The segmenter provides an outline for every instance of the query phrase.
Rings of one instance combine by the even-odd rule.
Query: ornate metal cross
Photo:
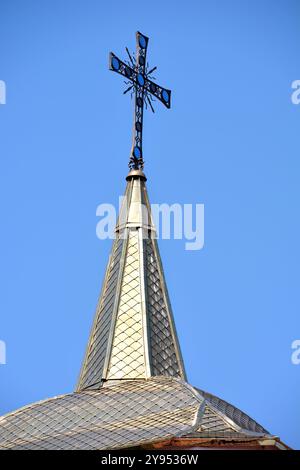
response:
[[[126,50],[130,61],[121,61],[116,55],[111,52],[109,58],[109,66],[110,70],[117,72],[126,78],[125,84],[130,85],[124,92],[124,94],[130,91],[135,94],[135,108],[134,117],[133,138],[129,165],[130,169],[143,169],[144,163],[142,145],[143,123],[143,111],[144,105],[149,105],[154,113],[154,110],[152,105],[153,97],[158,99],[168,108],[170,108],[171,98],[171,91],[160,86],[155,83],[151,75],[157,67],[155,67],[150,70],[146,61],[146,55],[149,38],[137,31],[136,36],[136,55],[131,55],[126,47]]]

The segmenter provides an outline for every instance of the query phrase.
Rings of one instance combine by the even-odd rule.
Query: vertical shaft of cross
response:
[[[109,69],[118,73],[126,79],[125,83],[130,86],[124,91],[124,95],[131,90],[133,90],[135,97],[134,119],[133,128],[132,145],[130,155],[129,166],[131,170],[142,170],[144,165],[142,140],[143,134],[143,120],[144,102],[148,103],[154,113],[154,110],[151,101],[155,98],[161,102],[165,107],[169,109],[171,104],[171,90],[164,88],[152,81],[151,73],[158,67],[155,67],[149,70],[146,61],[147,49],[149,38],[137,31],[136,36],[136,56],[134,61],[127,47],[126,50],[129,57],[129,62],[120,60],[112,51],[109,56]]]
[[[136,35],[136,79],[137,83],[135,89],[135,107],[133,129],[133,133],[131,153],[129,165],[132,169],[143,169],[144,162],[143,157],[142,141],[143,133],[143,124],[144,98],[145,90],[144,92],[146,60],[148,38],[137,32]]]

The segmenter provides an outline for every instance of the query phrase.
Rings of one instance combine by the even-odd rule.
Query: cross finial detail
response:
[[[130,86],[125,90],[124,94],[130,91],[135,94],[135,101],[134,120],[132,145],[129,163],[129,167],[134,170],[143,169],[144,164],[142,143],[143,127],[143,115],[144,105],[149,105],[154,113],[154,109],[152,103],[154,97],[160,101],[168,108],[170,108],[171,98],[171,91],[155,83],[151,74],[156,70],[156,66],[150,70],[146,59],[147,49],[149,38],[137,31],[136,36],[136,54],[132,57],[128,49],[126,48],[129,60],[122,62],[115,54],[111,52],[109,58],[109,68],[125,77],[126,83]]]

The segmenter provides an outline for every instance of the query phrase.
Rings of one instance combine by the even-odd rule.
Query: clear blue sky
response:
[[[0,414],[31,402],[74,390],[111,244],[96,238],[96,206],[103,202],[116,203],[124,189],[131,138],[132,108],[129,96],[122,96],[124,86],[121,77],[108,71],[108,53],[110,49],[125,59],[125,47],[135,48],[135,31],[139,30],[150,37],[148,53],[151,64],[158,65],[157,78],[161,84],[172,89],[173,100],[170,112],[157,103],[155,116],[147,112],[145,119],[144,150],[150,198],[153,203],[205,203],[205,248],[200,251],[185,251],[183,240],[160,241],[160,246],[178,331],[190,383],[220,396],[238,406],[291,446],[300,448],[300,367],[291,364],[291,342],[300,338],[299,253],[300,224],[299,219],[299,141],[300,107],[291,103],[291,82],[300,78],[299,42],[300,3],[296,0],[219,0],[153,1],[145,3],[135,1],[57,0],[32,1],[0,0],[0,78],[7,84],[7,104],[0,107],[0,209],[1,213],[0,254],[1,263],[0,338],[7,343],[7,365],[0,367]]]

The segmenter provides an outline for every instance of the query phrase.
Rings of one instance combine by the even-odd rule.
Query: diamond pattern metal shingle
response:
[[[230,431],[237,432],[234,426],[225,419],[227,418],[223,416],[207,404],[205,405],[205,411],[201,420],[200,425],[197,431],[206,433],[209,432],[221,432]]]
[[[161,376],[145,380],[118,380],[112,385],[96,390],[89,390],[57,397],[30,405],[0,418],[0,449],[24,450],[29,449],[37,450],[50,449],[54,450],[69,449],[118,449],[138,446],[181,436],[192,437],[246,438],[263,437],[268,433],[248,431],[232,420],[206,400],[201,392],[179,379]]]
[[[172,322],[170,307],[163,292],[162,281],[162,275],[159,271],[157,256],[153,239],[149,239],[145,241],[146,245],[146,266],[147,288],[147,309],[149,325],[150,340],[152,371],[154,375],[159,375],[182,376],[182,372],[180,369],[180,361],[176,347],[176,339],[174,330],[175,328]]]
[[[125,240],[118,237],[114,243],[111,257],[109,261],[102,291],[96,311],[95,318],[88,345],[85,359],[83,365],[79,381],[78,388],[83,389],[90,387],[99,387],[101,383],[105,359],[107,354],[109,334],[111,328],[117,285],[120,274],[120,262]]]
[[[120,301],[117,316],[112,345],[112,350],[109,365],[107,379],[118,379],[125,378],[129,379],[140,378],[146,378],[144,342],[143,324],[141,299],[140,265],[139,244],[138,231],[129,231],[129,237],[124,270],[120,295]]]
[[[233,421],[240,427],[245,430],[258,433],[268,434],[268,431],[264,428],[258,423],[246,414],[239,409],[222,399],[202,390],[198,389],[200,393],[206,400],[209,403],[216,409],[227,417]]]
[[[198,416],[203,405],[203,400],[197,392],[180,380],[164,377],[140,381],[121,381],[116,385],[88,391],[61,396],[28,406],[5,416],[0,419],[0,449],[92,449],[110,449],[135,446],[185,434],[196,429]]]

